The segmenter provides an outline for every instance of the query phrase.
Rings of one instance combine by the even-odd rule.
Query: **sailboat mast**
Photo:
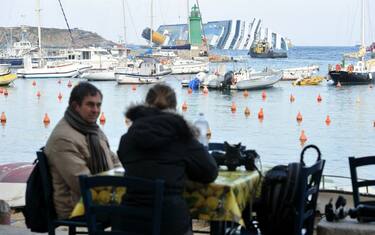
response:
[[[361,21],[362,26],[361,39],[361,43],[362,47],[365,47],[365,2],[366,1],[362,0],[362,23]]]
[[[41,37],[41,15],[40,0],[36,0],[36,9],[38,28],[38,41],[39,55],[40,60],[42,58],[42,54]]]
[[[149,43],[151,48],[152,46],[152,42],[153,26],[153,0],[151,0],[151,6],[150,11],[151,11],[150,15],[151,15],[150,32],[150,38]]]
[[[190,43],[190,37],[191,39],[190,30],[190,26],[189,11],[190,13],[189,4],[189,0],[186,1],[187,7],[187,24],[188,36],[187,43],[191,44]]]
[[[125,63],[127,63],[127,46],[126,42],[127,44],[126,35],[126,23],[125,8],[125,0],[122,0],[122,5],[123,21],[123,28],[124,32],[123,33],[124,41],[123,45],[124,43],[125,53]]]

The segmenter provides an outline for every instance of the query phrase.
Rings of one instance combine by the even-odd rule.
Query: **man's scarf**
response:
[[[90,152],[90,156],[88,164],[91,174],[94,174],[105,171],[109,169],[105,154],[100,144],[100,140],[99,135],[102,134],[99,127],[96,123],[89,123],[81,118],[80,115],[71,108],[68,107],[64,115],[65,120],[75,129],[81,133],[86,136],[86,138],[89,148]]]

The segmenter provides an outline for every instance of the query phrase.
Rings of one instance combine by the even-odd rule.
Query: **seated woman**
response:
[[[186,179],[204,183],[209,183],[214,181],[218,174],[218,168],[215,161],[205,149],[203,145],[199,143],[195,137],[195,131],[192,129],[184,118],[176,113],[176,95],[172,88],[164,84],[157,84],[150,89],[147,95],[145,104],[132,107],[126,112],[126,116],[132,123],[127,133],[122,136],[118,151],[119,158],[125,169],[125,175],[153,179],[161,179],[165,180],[165,191],[164,198],[161,230],[161,234],[166,235],[170,234],[177,235],[192,234],[190,223],[189,209],[182,195]],[[130,192],[124,196],[124,202],[145,204],[145,195],[136,195]],[[126,221],[122,221],[122,226],[126,226]]]

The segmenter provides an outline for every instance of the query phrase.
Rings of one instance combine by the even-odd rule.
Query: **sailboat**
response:
[[[173,71],[171,69],[167,68],[156,58],[151,57],[149,58],[143,58],[143,62],[140,63],[139,67],[128,67],[126,60],[125,63],[125,67],[117,67],[114,74],[118,84],[150,84],[162,82],[164,76],[169,74]],[[150,48],[152,48],[153,40],[152,36],[153,34],[152,27],[153,29],[153,0],[151,0],[151,28],[149,42]],[[124,30],[125,28],[125,12],[124,14]]]
[[[36,8],[38,23],[38,41],[39,59],[40,57],[39,65],[36,69],[32,66],[31,59],[30,55],[25,55],[24,60],[24,68],[17,70],[17,76],[27,79],[28,78],[65,78],[76,77],[81,73],[87,70],[91,67],[84,64],[72,63],[73,62],[58,61],[50,63],[46,63],[42,58],[41,33],[41,18],[40,14],[41,10],[40,5],[40,0],[36,0]]]
[[[374,83],[375,75],[375,58],[367,61],[365,59],[366,52],[365,43],[365,29],[364,22],[365,4],[364,0],[362,0],[362,21],[361,44],[359,50],[356,52],[344,54],[343,64],[336,64],[336,66],[330,66],[329,71],[329,76],[332,81],[333,79],[334,85],[339,83],[342,85],[354,85],[367,84]],[[345,65],[345,59],[355,59],[357,60],[356,64],[351,64]]]

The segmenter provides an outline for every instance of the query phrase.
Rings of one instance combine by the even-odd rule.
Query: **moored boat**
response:
[[[114,81],[116,80],[115,75],[115,71],[113,70],[91,70],[86,72],[85,72],[79,77],[85,79],[86,79],[89,81]]]
[[[0,86],[7,86],[11,83],[16,79],[17,79],[17,75],[15,74],[14,74],[8,73],[10,74],[0,75]]]
[[[269,88],[271,87],[281,79],[281,72],[277,71],[256,72],[252,69],[248,70],[241,70],[237,72],[229,71],[224,76],[214,80],[211,80],[208,84],[208,88],[219,89],[243,90],[253,90]]]
[[[315,65],[309,65],[311,66],[299,67],[283,69],[282,72],[282,80],[289,81],[301,79],[307,77],[313,76],[315,74],[319,71],[319,66]]]
[[[164,67],[161,63],[155,60],[151,59],[152,60],[146,60],[139,65],[141,66],[137,68],[123,67],[116,68],[115,73],[115,77],[118,84],[149,84],[154,83],[161,82],[163,77],[166,75],[171,74],[172,70]]]
[[[360,85],[374,83],[375,75],[375,58],[367,61],[365,59],[366,52],[365,41],[364,22],[365,4],[364,0],[362,0],[362,20],[361,45],[358,51],[350,53],[344,54],[344,58],[342,63],[335,66],[329,66],[329,79],[333,80],[333,84],[336,85],[339,83],[342,85]],[[357,63],[346,65],[345,63],[345,59],[355,59]]]
[[[303,86],[306,85],[317,85],[321,83],[323,81],[324,77],[322,76],[308,76],[310,77],[306,77],[304,78],[298,79],[291,84],[296,85]]]
[[[266,40],[256,40],[250,48],[249,53],[251,57],[256,58],[287,58],[287,52],[286,50],[273,48]]]
[[[171,64],[166,64],[166,68],[170,68],[172,72],[170,73],[175,74],[196,74],[200,72],[208,72],[209,70],[209,63],[205,61],[190,60],[184,59],[174,59]]]

